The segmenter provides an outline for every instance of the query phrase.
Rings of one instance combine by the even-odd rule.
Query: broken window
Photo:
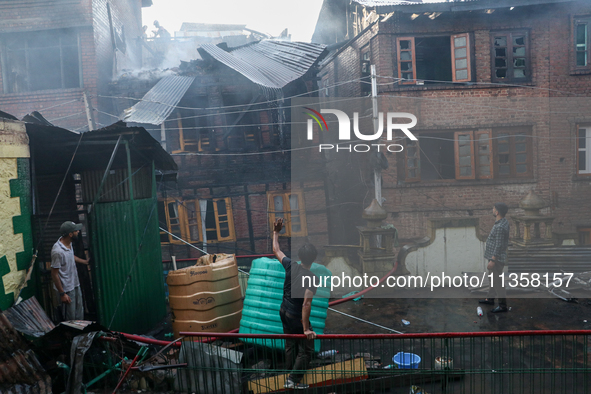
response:
[[[370,46],[366,45],[365,47],[361,49],[361,92],[362,96],[371,95],[372,90],[371,71],[371,61]]]
[[[78,88],[82,86],[80,64],[79,37],[76,31],[68,29],[46,31],[3,35],[1,49],[5,56],[2,57],[2,75],[5,93],[17,93],[53,89]]]
[[[531,138],[529,138],[529,131],[522,129],[500,129],[496,130],[494,142],[495,144],[495,169],[496,177],[501,178],[532,177],[532,165]]]
[[[526,30],[521,32],[510,32],[492,33],[491,37],[492,43],[492,52],[491,56],[492,64],[492,80],[495,82],[522,82],[529,81],[530,77],[529,40]]]
[[[272,111],[259,111],[258,114],[258,119],[260,126],[260,138],[261,148],[273,147],[279,145],[279,134],[276,120],[274,118]]]
[[[215,140],[213,130],[209,128],[209,120],[208,111],[204,110],[207,106],[208,101],[206,96],[198,96],[188,102],[186,100],[182,106],[196,109],[179,109],[177,112],[177,123],[179,143],[179,150],[173,150],[172,153],[189,152],[199,152],[215,150]]]
[[[407,141],[405,149],[405,168],[406,182],[414,182],[422,180],[449,180],[492,179],[494,174],[498,177],[518,177],[531,176],[531,147],[527,131],[522,129],[515,129],[502,130],[497,133],[496,151],[493,147],[493,134],[491,129],[486,130],[427,133],[421,133],[418,141]]]
[[[428,37],[400,37],[396,40],[398,64],[398,77],[403,79],[400,84],[435,83],[442,81],[467,82],[472,80],[470,48],[470,37],[467,32],[459,35]]]
[[[161,243],[170,243],[179,244],[183,242],[178,239],[174,236],[185,240],[183,228],[181,222],[181,212],[183,209],[181,204],[175,199],[167,199],[158,201],[159,227],[166,228],[170,234],[160,230],[160,237]]]
[[[224,133],[228,149],[236,151],[251,150],[255,149],[261,146],[260,135],[260,113],[253,108],[256,97],[253,97],[252,92],[245,92],[240,94],[228,93],[222,94],[226,121],[226,127]]]
[[[302,192],[269,192],[268,197],[269,217],[272,230],[274,222],[278,218],[283,218],[284,226],[280,234],[287,236],[307,236],[307,231],[306,218]]]
[[[176,199],[167,199],[159,201],[159,210],[160,226],[166,225],[169,232],[190,243],[203,242],[203,226],[205,226],[206,242],[226,242],[235,240],[235,233],[231,203],[231,198],[216,198],[205,200],[189,200],[183,201]],[[161,243],[182,243],[183,242],[164,232],[161,232]]]
[[[591,132],[591,127],[578,127],[577,150],[577,174],[591,174]]]

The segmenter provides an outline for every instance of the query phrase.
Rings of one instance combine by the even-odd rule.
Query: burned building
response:
[[[209,253],[221,252],[252,255],[271,252],[271,224],[276,217],[284,217],[287,224],[282,241],[300,243],[309,238],[319,246],[327,244],[327,228],[324,177],[320,172],[309,179],[295,180],[291,177],[291,154],[310,154],[310,152],[290,152],[290,98],[294,96],[316,96],[317,62],[326,54],[323,45],[275,40],[264,40],[235,48],[219,45],[206,44],[199,48],[200,59],[185,63],[173,75],[167,74],[148,90],[146,84],[138,77],[123,78],[111,85],[111,96],[122,98],[113,100],[115,108],[124,113],[123,120],[129,124],[143,125],[171,153],[179,167],[178,182],[165,184],[159,192],[161,197],[159,209],[164,259],[195,257],[201,255],[200,249]],[[321,159],[316,153],[309,160]]]
[[[327,104],[335,97],[365,97],[371,94],[368,65],[375,65],[381,112],[405,112],[417,114],[418,124],[412,129],[419,141],[412,141],[400,134],[404,152],[384,154],[390,166],[382,171],[383,204],[388,213],[387,221],[398,227],[401,239],[418,239],[430,233],[431,221],[454,217],[479,217],[482,234],[493,224],[491,210],[494,202],[505,201],[515,215],[520,213],[519,202],[533,189],[549,206],[542,212],[555,218],[552,229],[555,244],[589,244],[591,211],[588,145],[591,141],[588,95],[591,87],[591,63],[589,41],[589,3],[585,1],[490,1],[484,0],[423,3],[359,0],[346,7],[352,12],[337,12],[334,23],[349,26],[350,36],[321,63],[319,75],[322,96]],[[336,231],[352,213],[344,208],[330,213],[331,229]],[[336,191],[329,196],[329,204],[338,206],[351,179],[337,181]],[[339,39],[322,38],[321,30],[332,22],[321,14],[317,31],[318,42],[332,44]],[[328,169],[328,177],[339,178],[337,165]],[[369,160],[360,160],[358,164],[370,173]],[[363,25],[358,23],[358,13],[366,15]],[[327,0],[325,9],[341,3]],[[356,78],[359,83],[339,84]]]
[[[97,0],[61,0],[57,1],[37,1],[33,4],[16,1],[3,1],[0,7],[0,108],[20,118],[34,111],[39,111],[54,124],[75,130],[86,130],[112,124],[116,119],[104,114],[110,107],[104,107],[105,89],[108,83],[124,69],[141,67],[142,57],[142,33],[141,8],[152,5],[152,0],[135,1],[131,0],[109,1]],[[85,105],[84,93],[89,104]]]

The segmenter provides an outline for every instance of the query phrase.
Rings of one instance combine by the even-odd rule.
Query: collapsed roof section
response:
[[[274,89],[281,89],[291,82],[301,77],[325,55],[325,45],[309,43],[274,40],[264,40],[257,43],[243,46],[227,52],[215,45],[207,44],[198,49],[200,54],[204,58],[212,58],[233,69],[255,83],[264,87]]]
[[[185,94],[195,79],[195,77],[185,76],[166,76],[159,81],[153,88],[149,90],[143,98],[126,112],[123,119],[126,122],[131,123],[160,125],[165,121]]]

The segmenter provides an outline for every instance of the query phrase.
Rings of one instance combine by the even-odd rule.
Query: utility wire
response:
[[[303,93],[295,95],[267,101],[257,103],[249,104],[242,104],[226,106],[210,107],[205,108],[193,107],[188,107],[176,106],[165,103],[160,102],[151,100],[147,100],[130,97],[112,96],[108,96],[98,95],[97,97],[105,98],[124,99],[132,100],[137,101],[144,101],[163,105],[171,107],[180,109],[197,110],[215,110],[227,108],[235,108],[248,107],[252,105],[256,105],[267,104],[271,103],[280,102],[294,98],[306,96],[312,93],[318,92],[328,88],[332,88],[344,85],[350,83],[357,82],[361,81],[361,78],[356,78],[348,81],[340,82],[330,86],[321,88]]]

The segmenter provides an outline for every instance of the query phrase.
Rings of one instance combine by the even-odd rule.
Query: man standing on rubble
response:
[[[300,382],[303,376],[302,371],[306,370],[314,350],[314,339],[316,335],[310,324],[311,303],[317,288],[310,285],[317,282],[313,281],[314,274],[310,270],[311,266],[317,256],[316,248],[311,243],[307,243],[298,250],[298,254],[301,264],[295,263],[280,250],[279,243],[279,235],[283,227],[283,219],[279,218],[274,222],[273,241],[273,252],[285,269],[286,273],[284,285],[283,299],[280,310],[280,315],[283,326],[284,334],[304,334],[307,338],[297,339],[289,339],[285,340],[286,368],[292,370],[283,388],[308,389],[308,385]],[[310,281],[303,281],[303,277],[310,277]]]
[[[508,206],[504,203],[496,203],[493,208],[493,215],[496,220],[487,240],[484,257],[488,260],[487,268],[493,275],[490,288],[486,299],[478,301],[483,304],[494,305],[494,298],[498,296],[498,306],[491,311],[492,313],[507,312],[506,294],[506,290],[503,284],[502,278],[504,267],[507,261],[507,252],[509,236],[509,224],[505,216],[508,210]]]
[[[78,238],[83,224],[77,224],[68,220],[60,226],[60,232],[62,235],[56,242],[52,248],[51,253],[51,273],[55,288],[59,294],[60,304],[62,316],[65,320],[80,320],[84,319],[84,311],[82,295],[76,266],[76,262],[87,265],[89,260],[82,259],[74,255],[72,241]]]

